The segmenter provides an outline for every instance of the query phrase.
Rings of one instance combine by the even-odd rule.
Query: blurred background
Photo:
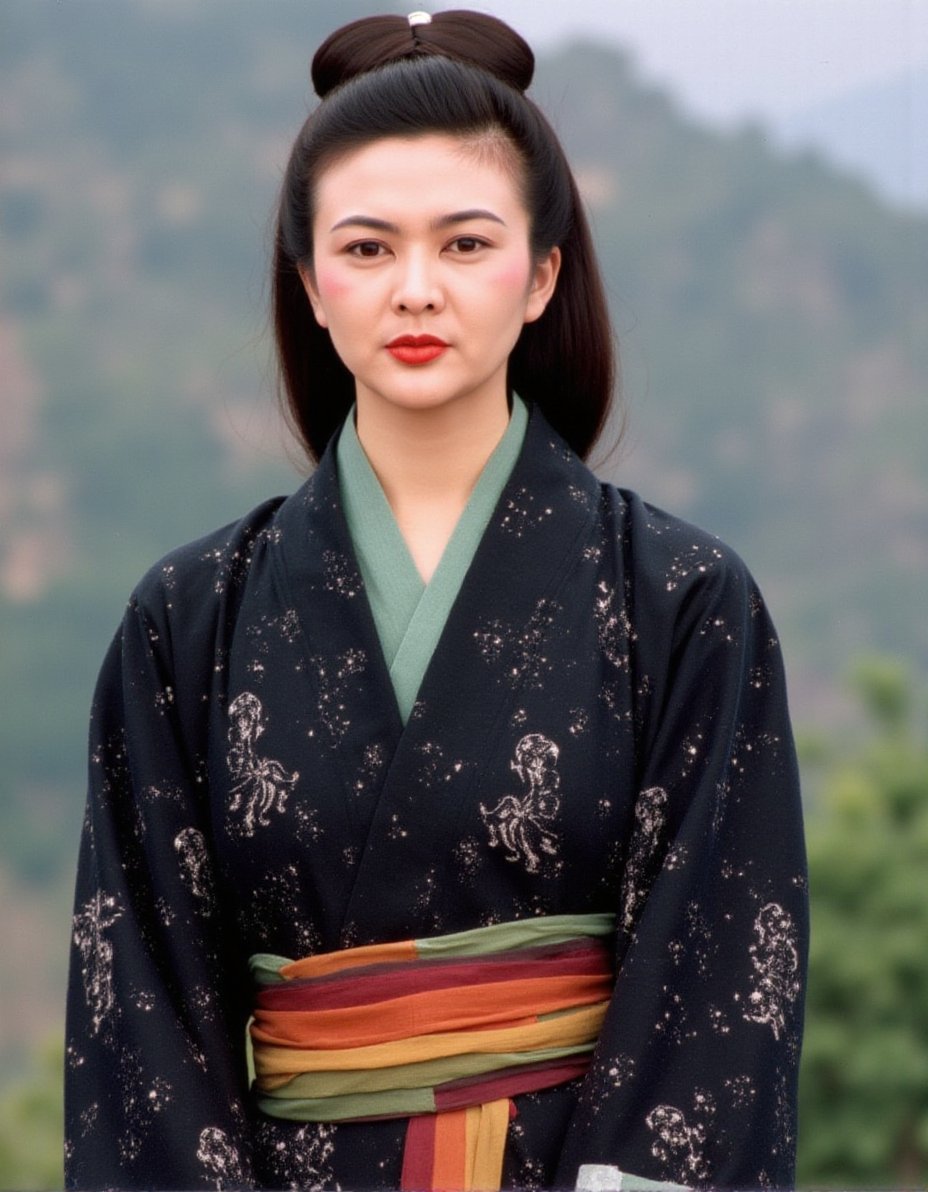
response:
[[[497,0],[480,6],[517,26],[539,51],[535,92],[564,140],[590,209],[621,347],[630,428],[621,450],[594,457],[598,472],[720,535],[744,555],[769,599],[784,645],[803,769],[815,917],[798,1172],[803,1186],[912,1187],[928,1184],[928,193],[928,0],[574,0]],[[160,554],[297,485],[303,465],[277,422],[266,307],[271,211],[289,145],[312,102],[307,59],[324,35],[351,17],[407,7],[340,0],[4,0],[0,6],[0,1129],[0,1188],[59,1187],[61,1042],[71,891],[82,809],[86,721],[95,674],[133,583]]]

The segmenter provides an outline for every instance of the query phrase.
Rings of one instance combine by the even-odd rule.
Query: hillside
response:
[[[0,454],[0,756],[0,884],[23,900],[66,887],[81,813],[85,718],[95,671],[134,580],[163,551],[235,516],[263,497],[297,484],[276,422],[264,308],[269,216],[288,145],[309,103],[306,51],[337,23],[380,5],[276,0],[274,4],[5,0],[0,41],[0,374],[3,378]],[[540,62],[537,89],[567,145],[591,207],[622,347],[631,429],[623,453],[603,461],[599,471],[723,536],[745,555],[766,591],[783,636],[799,722],[829,724],[842,715],[836,679],[863,647],[900,652],[928,670],[928,626],[923,611],[928,562],[928,219],[894,213],[859,182],[812,155],[775,151],[760,127],[722,134],[698,125],[615,51],[576,45]],[[58,1012],[60,965],[51,963],[47,1013]]]
[[[691,124],[666,95],[646,88],[608,53],[577,47],[548,63],[542,83],[589,196],[614,301],[632,412],[631,453],[612,471],[657,500],[705,525],[740,548],[760,576],[782,627],[803,716],[815,717],[821,685],[862,644],[900,651],[928,665],[928,629],[920,612],[928,567],[928,219],[891,212],[866,187],[810,154],[775,153],[759,127],[726,136]]]
[[[833,156],[850,168],[879,180],[880,189],[900,204],[925,213],[928,209],[928,64],[898,76],[867,84],[795,113],[780,125],[780,138],[788,145],[828,145]]]

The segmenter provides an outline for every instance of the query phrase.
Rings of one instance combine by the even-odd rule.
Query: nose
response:
[[[411,252],[398,260],[396,266],[396,279],[393,294],[393,307],[398,313],[419,314],[427,311],[436,312],[444,306],[444,294],[439,278],[439,264],[430,260],[426,252]]]

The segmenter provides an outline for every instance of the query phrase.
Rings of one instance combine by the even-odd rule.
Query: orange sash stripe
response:
[[[386,964],[415,961],[418,957],[418,951],[414,939],[383,944],[368,945],[346,950],[331,952],[305,957],[280,968],[280,975],[288,980],[318,978],[354,968],[377,964]]]
[[[501,923],[422,941],[409,940],[330,952],[293,961],[263,953],[250,958],[259,992],[252,1025],[257,1105],[269,1115],[308,1122],[408,1116],[401,1185],[408,1192],[490,1192],[500,1187],[510,1117],[516,1113],[513,1097],[573,1080],[585,1071],[610,1002],[614,977],[606,938],[615,929],[612,915],[592,913]],[[324,980],[345,973],[343,980]]]
[[[483,1026],[512,1025],[530,1005],[533,1011],[528,1022],[549,1013],[603,1001],[610,995],[611,977],[607,975],[589,976],[566,975],[557,977],[542,977],[445,990],[439,999],[429,991],[365,1005],[317,1011],[279,1011],[256,1008],[251,1033],[255,1043],[304,1049],[339,1049],[392,1042],[413,1035],[420,1036],[440,1032],[478,1029]]]
[[[435,1139],[431,1189],[452,1192],[469,1187],[467,1180],[467,1120],[472,1108],[453,1110],[437,1115],[435,1121]]]
[[[386,1068],[447,1056],[467,1054],[477,1051],[484,1054],[502,1054],[549,1048],[569,1047],[597,1038],[608,1004],[598,1003],[562,1015],[516,1027],[486,1029],[476,1033],[462,1032],[445,1032],[356,1048],[300,1050],[263,1045],[255,1049],[254,1060],[259,1088],[263,1085],[266,1077],[282,1075],[290,1078],[300,1072],[362,1070],[373,1068]]]

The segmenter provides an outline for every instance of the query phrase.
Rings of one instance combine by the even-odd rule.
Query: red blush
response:
[[[528,286],[528,277],[524,264],[513,264],[494,273],[494,283],[502,288],[517,291],[525,290]]]
[[[346,282],[343,275],[337,270],[328,270],[323,267],[317,270],[316,277],[317,290],[321,296],[327,296],[338,298],[350,293],[352,289],[350,282]]]

